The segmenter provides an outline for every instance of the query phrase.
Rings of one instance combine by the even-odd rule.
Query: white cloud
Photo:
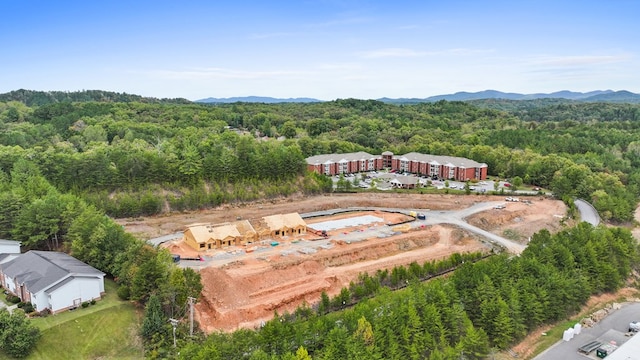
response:
[[[367,17],[353,16],[355,17],[347,17],[340,19],[330,20],[325,22],[309,24],[308,27],[313,28],[318,28],[331,27],[339,25],[344,25],[361,24],[373,22],[373,18]]]
[[[364,52],[359,55],[364,58],[386,58],[391,57],[402,58],[417,57],[432,56],[455,55],[465,56],[468,55],[474,55],[484,53],[490,53],[494,51],[493,49],[480,49],[460,48],[456,48],[433,51],[420,51],[412,49],[402,48],[385,48]]]
[[[595,65],[622,62],[626,61],[630,59],[630,55],[580,55],[576,56],[544,56],[532,59],[532,65],[566,67],[582,66],[587,65]]]
[[[274,33],[257,33],[251,34],[247,37],[252,40],[261,40],[275,38],[290,37],[296,35],[295,33],[289,32],[276,32]]]
[[[398,57],[418,57],[427,55],[427,52],[416,51],[411,49],[401,48],[386,48],[382,49],[374,50],[362,53],[362,57],[367,58],[375,58]]]
[[[293,76],[305,74],[303,72],[295,71],[273,70],[275,71],[257,71],[241,70],[221,68],[200,68],[202,69],[178,70],[158,70],[145,72],[153,77],[165,79],[178,80],[211,79],[246,79],[250,80],[263,79],[269,79]]]

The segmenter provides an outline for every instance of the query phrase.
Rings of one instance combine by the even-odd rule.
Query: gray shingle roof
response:
[[[480,163],[466,158],[438,155],[423,154],[414,152],[403,154],[403,157],[410,161],[414,161],[421,162],[430,163],[434,161],[442,165],[461,167],[468,168],[476,168],[487,167],[486,163]]]
[[[354,153],[332,154],[326,154],[313,156],[306,159],[307,163],[311,165],[319,164],[323,164],[329,162],[334,163],[338,163],[342,160],[350,161],[363,160],[367,160],[381,158],[381,155],[372,155],[368,153],[364,152],[356,152]]]
[[[438,155],[424,154],[413,152],[402,155],[395,155],[394,159],[431,163],[450,166],[469,168],[476,168],[487,167],[486,164],[477,162],[466,158]],[[382,155],[374,155],[364,152],[354,152],[356,153],[332,154],[325,154],[313,156],[306,159],[307,164],[314,165],[329,163],[338,163],[344,160],[348,161],[380,159]],[[391,154],[390,152],[384,152],[386,153]]]
[[[3,273],[7,276],[14,279],[18,284],[24,284],[30,292],[35,293],[47,288],[69,275],[103,276],[104,273],[64,253],[59,252],[37,251],[29,251],[6,263],[0,265]]]

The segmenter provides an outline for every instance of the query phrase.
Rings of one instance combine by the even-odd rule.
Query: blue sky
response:
[[[532,93],[564,90],[581,91],[613,89],[640,92],[640,20],[640,0],[581,1],[543,0],[497,1],[463,0],[383,1],[348,0],[254,1],[135,1],[0,0],[0,93],[18,89],[75,91],[86,89],[100,89],[158,97],[182,97],[193,100],[209,97],[230,97],[235,96],[310,97],[326,100],[339,98],[424,97],[461,91],[498,90],[508,92]]]

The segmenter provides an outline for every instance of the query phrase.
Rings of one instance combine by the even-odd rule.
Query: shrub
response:
[[[88,302],[83,302],[82,304],[82,308],[86,308],[91,304]]]
[[[117,290],[117,294],[120,299],[125,300],[129,300],[130,296],[130,291],[129,287],[125,285],[121,285]]]
[[[21,302],[21,299],[17,296],[10,294],[8,294],[6,298],[7,301],[13,304],[17,304]]]
[[[93,298],[90,302],[91,305],[95,305],[96,304],[96,300],[94,299]]]
[[[33,303],[28,302],[26,304],[25,302],[22,308],[24,312],[28,314],[34,312],[35,310],[32,304]]]

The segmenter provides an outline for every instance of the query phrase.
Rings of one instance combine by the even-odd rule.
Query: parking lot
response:
[[[556,344],[541,354],[534,358],[534,360],[555,360],[559,359],[568,360],[583,360],[587,358],[596,359],[595,351],[588,355],[578,353],[578,348],[592,341],[598,341],[603,343],[607,343],[613,340],[617,342],[618,346],[625,339],[624,336],[628,329],[630,321],[636,320],[640,320],[640,303],[624,303],[620,310],[615,310],[606,317],[597,323],[591,328],[582,328],[581,333],[575,336],[569,341],[558,340]],[[619,334],[623,334],[621,339]]]
[[[448,189],[461,191],[465,190],[466,182],[433,178],[406,173],[399,173],[391,171],[373,171],[343,175],[344,181],[349,182],[351,187],[356,188],[367,189],[374,188],[380,190],[389,190],[395,188],[402,188],[404,184],[413,184],[406,187],[414,187],[418,188],[425,187],[429,187],[441,190]],[[475,183],[470,183],[470,190],[475,193],[488,193],[496,190],[495,181],[491,180],[487,180]],[[511,190],[511,185],[505,181],[498,181],[497,192],[502,189],[506,192]],[[339,188],[340,175],[336,175],[332,177],[334,188]],[[535,194],[538,191],[516,191],[521,194],[531,193]]]

